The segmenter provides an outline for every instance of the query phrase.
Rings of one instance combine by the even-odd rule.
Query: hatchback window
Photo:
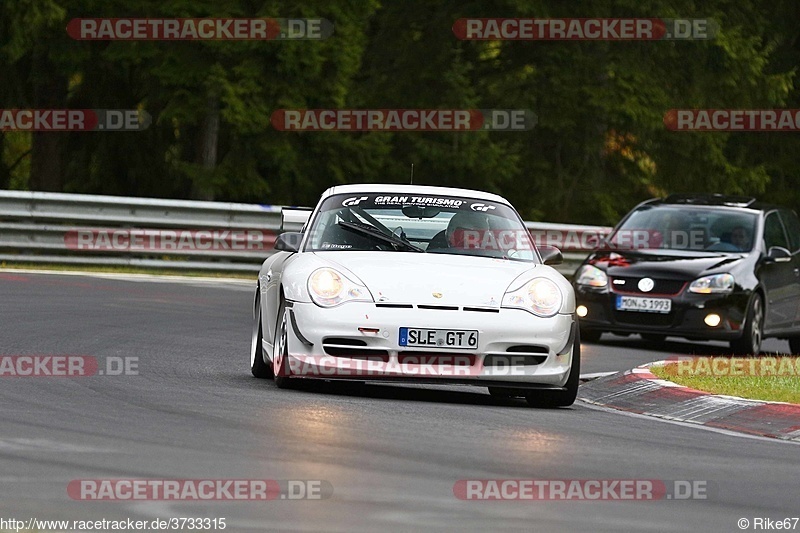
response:
[[[755,212],[726,208],[662,205],[645,205],[634,211],[612,235],[607,242],[610,247],[624,249],[661,249],[695,251],[738,252],[750,251],[753,246],[753,237],[757,218]]]
[[[766,249],[768,250],[773,247],[789,248],[783,226],[780,220],[777,212],[772,212],[767,217],[765,221],[764,234],[764,238]]]
[[[787,210],[781,210],[780,213],[781,218],[787,231],[792,252],[797,252],[800,248],[800,220],[798,220],[797,216],[794,212]]]

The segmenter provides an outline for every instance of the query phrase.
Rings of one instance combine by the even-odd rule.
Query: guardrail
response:
[[[55,193],[10,191],[0,191],[0,262],[70,265],[123,266],[166,269],[256,272],[263,260],[272,253],[274,240],[280,229],[280,206]],[[562,249],[565,261],[558,269],[565,275],[571,275],[591,248],[591,237],[605,234],[611,229],[603,226],[585,226],[536,222],[525,222],[537,243],[556,245]],[[105,246],[96,246],[99,237]]]

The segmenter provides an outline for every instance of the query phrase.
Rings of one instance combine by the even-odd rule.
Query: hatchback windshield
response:
[[[306,246],[306,251],[398,251],[468,255],[528,261],[538,261],[529,232],[513,209],[501,203],[462,197],[420,195],[377,194],[337,195],[327,198],[313,220]]]
[[[621,249],[663,249],[697,251],[740,252],[750,251],[753,247],[753,237],[756,225],[756,214],[728,208],[714,208],[687,206],[643,206],[632,213],[609,239],[609,247]]]

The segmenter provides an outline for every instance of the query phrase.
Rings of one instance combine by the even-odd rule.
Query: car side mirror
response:
[[[563,256],[561,251],[556,247],[547,245],[543,245],[539,247],[539,252],[542,258],[543,264],[548,265],[558,265],[563,263]]]
[[[275,250],[291,252],[295,252],[299,251],[301,241],[303,237],[303,233],[299,232],[287,232],[277,236],[274,246]]]
[[[792,253],[787,249],[779,246],[774,246],[769,248],[766,258],[768,262],[775,262],[780,263],[792,261],[791,260]]]

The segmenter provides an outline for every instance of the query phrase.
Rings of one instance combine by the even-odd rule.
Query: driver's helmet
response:
[[[448,245],[452,248],[465,248],[468,241],[466,232],[476,232],[470,242],[475,242],[477,236],[477,243],[483,239],[483,235],[489,228],[488,216],[483,213],[468,211],[456,213],[450,220],[447,227],[446,234]]]

